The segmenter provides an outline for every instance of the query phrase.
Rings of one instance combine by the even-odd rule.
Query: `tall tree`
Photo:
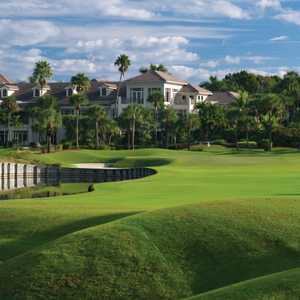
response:
[[[268,141],[268,150],[272,152],[273,141],[273,137],[272,139],[274,129],[284,118],[285,113],[284,106],[282,100],[280,96],[276,94],[264,94],[260,95],[257,95],[257,98],[255,102],[257,108],[256,108],[259,114],[259,120],[265,130]]]
[[[164,96],[160,93],[154,93],[150,95],[148,99],[148,102],[152,104],[154,109],[154,114],[155,122],[154,126],[155,132],[155,143],[157,146],[158,140],[158,130],[159,124],[158,115],[159,109],[163,108],[164,104]]]
[[[83,94],[75,94],[70,97],[70,102],[73,107],[74,107],[76,120],[76,146],[78,150],[79,148],[79,124],[81,107],[84,105],[85,105],[89,102],[88,101],[87,97]]]
[[[141,105],[137,104],[131,104],[122,112],[121,119],[123,119],[124,123],[127,124],[128,135],[128,139],[131,143],[131,147],[133,151],[135,150],[135,146],[136,128],[136,123],[139,122],[143,115],[143,108]],[[131,137],[131,142],[130,139],[130,135]]]
[[[169,106],[162,110],[162,126],[164,130],[165,136],[165,145],[168,149],[171,140],[176,137],[176,128],[177,130],[176,124],[178,120],[178,116],[176,112],[172,107]]]
[[[231,120],[232,120],[236,127],[236,131],[240,130],[239,129],[239,125],[243,126],[246,132],[246,136],[247,146],[249,145],[249,141],[250,119],[249,110],[250,112],[249,105],[249,96],[248,92],[244,91],[239,91],[239,95],[231,105],[231,109],[229,111],[229,115]],[[236,144],[238,148],[238,140],[236,140]],[[236,139],[238,136],[238,132],[236,132]],[[237,117],[236,123],[234,120]]]
[[[192,149],[191,148],[192,140],[192,133],[199,127],[200,123],[198,115],[193,113],[188,113],[183,116],[184,125],[184,129],[186,133],[188,146],[188,150]]]
[[[140,73],[147,73],[149,71],[155,71],[168,72],[168,70],[166,66],[162,64],[157,65],[155,64],[150,64],[149,68],[147,67],[141,67],[140,69]]]
[[[100,132],[100,127],[104,127],[108,121],[108,117],[106,112],[102,106],[98,105],[92,105],[90,108],[89,106],[88,115],[92,121],[95,125],[95,134],[96,148],[98,149],[100,146],[100,140],[99,136]]]
[[[30,113],[32,120],[32,126],[34,130],[40,133],[46,133],[47,146],[48,152],[50,152],[51,146],[52,137],[62,125],[62,119],[59,107],[56,98],[48,95],[49,96],[40,97],[34,105],[30,108]]]
[[[86,92],[89,90],[91,83],[90,84],[90,79],[83,73],[79,73],[77,74],[71,78],[71,83],[75,88],[76,86],[77,92],[81,94]]]
[[[131,62],[130,57],[125,54],[121,54],[123,55],[118,56],[114,64],[117,67],[120,74],[120,81],[118,85],[117,92],[117,96],[116,103],[118,103],[120,92],[122,80],[124,80],[126,72],[128,72],[130,65],[131,67]]]
[[[33,84],[39,84],[39,87],[43,90],[47,85],[48,80],[53,76],[53,71],[50,64],[47,61],[43,60],[45,61],[40,61],[36,63],[32,76],[30,78],[30,82]]]
[[[196,104],[196,109],[198,112],[200,123],[200,128],[203,132],[204,133],[204,137],[209,147],[209,142],[212,137],[212,136],[216,130],[224,127],[225,123],[225,116],[223,108],[217,105],[212,104],[208,102],[201,102]]]
[[[8,147],[11,142],[12,142],[11,129],[12,126],[16,126],[17,124],[18,119],[16,114],[20,111],[20,108],[14,96],[12,96],[4,98],[0,106],[1,121],[7,128],[7,133],[6,146]]]

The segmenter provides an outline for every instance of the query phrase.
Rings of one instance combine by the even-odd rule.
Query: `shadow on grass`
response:
[[[129,212],[125,213],[111,214],[97,217],[93,217],[72,222],[56,227],[50,230],[42,231],[26,237],[0,246],[0,264],[5,262],[7,260],[31,250],[42,245],[46,243],[57,239],[69,234],[92,227],[105,224],[140,213],[141,212]]]
[[[258,156],[256,155],[269,157],[276,156],[285,155],[296,154],[300,154],[300,150],[289,148],[285,148],[287,149],[275,149],[271,152],[265,151],[262,149],[238,149],[240,150],[234,149],[229,149],[226,151],[217,151],[213,152],[214,154],[219,155],[228,155],[247,156],[251,155],[254,156]]]
[[[128,158],[117,161],[114,165],[116,167],[127,168],[125,167],[136,168],[149,167],[162,166],[170,164],[174,161],[173,159],[155,158],[132,158],[128,157]]]

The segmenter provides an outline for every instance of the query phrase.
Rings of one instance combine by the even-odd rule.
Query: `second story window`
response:
[[[131,88],[130,91],[131,100],[133,103],[142,104],[144,103],[144,89],[142,88]]]
[[[70,96],[69,97],[73,95],[73,91],[74,92],[72,88],[68,88],[67,90],[66,88],[66,96]]]
[[[107,96],[107,90],[104,86],[101,90],[101,95],[103,96]]]
[[[6,98],[8,95],[8,90],[5,88],[3,88],[2,91],[2,98]]]
[[[34,90],[33,88],[33,97],[40,97],[41,93],[39,89],[35,88]]]
[[[170,102],[171,100],[171,89],[170,88],[166,88],[166,92],[165,99],[166,97],[166,102]]]

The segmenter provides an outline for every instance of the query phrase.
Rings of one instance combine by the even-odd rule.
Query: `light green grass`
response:
[[[17,153],[0,149],[0,156],[51,164],[56,163],[68,166],[74,163],[103,162],[113,162],[118,166],[151,166],[158,171],[157,175],[134,181],[98,184],[94,193],[44,199],[0,202],[0,260],[2,264],[0,272],[0,299],[40,299],[48,293],[56,300],[60,292],[63,299],[151,299],[151,293],[157,294],[156,299],[179,299],[246,280],[299,266],[300,189],[300,153],[287,149],[276,149],[274,153],[255,151],[238,153],[221,148],[214,148],[204,152],[171,151],[155,149],[132,151],[95,151],[89,150],[60,152],[48,155],[26,152]],[[22,282],[33,282],[28,287]],[[191,260],[196,264],[195,269],[191,265]],[[163,208],[163,212],[151,212]]]

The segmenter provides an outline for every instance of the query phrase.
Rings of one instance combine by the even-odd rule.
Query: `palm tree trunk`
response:
[[[96,147],[98,150],[100,145],[99,144],[99,125],[97,120],[95,123],[96,138]]]
[[[155,106],[155,144],[157,147],[158,143],[158,117],[157,106]]]
[[[10,123],[10,115],[8,112],[7,125],[7,144],[6,142],[7,146],[8,148],[11,141]]]
[[[76,113],[76,148],[79,149],[79,111],[77,108]]]
[[[47,152],[50,153],[51,151],[51,133],[48,132],[47,135]]]
[[[133,118],[132,129],[132,149],[134,152],[135,148],[135,124],[136,126],[135,121],[135,117]]]

